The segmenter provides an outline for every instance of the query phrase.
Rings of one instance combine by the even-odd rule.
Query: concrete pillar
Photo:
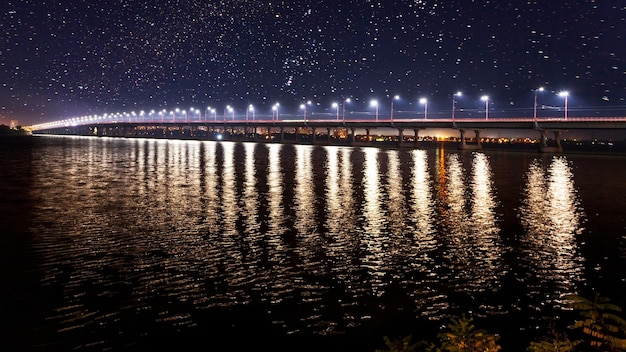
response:
[[[368,128],[366,128],[366,138],[367,142],[370,142],[370,129]]]
[[[554,135],[556,146],[559,151],[563,149],[562,148],[560,140],[560,135],[561,131],[554,131]]]
[[[331,128],[327,128],[327,138],[329,143],[331,140],[331,130],[332,130]]]
[[[351,144],[355,142],[355,130],[356,130],[355,128],[351,128],[350,131],[349,137],[349,141]]]
[[[404,140],[404,136],[403,131],[405,129],[399,128],[398,129],[398,145],[402,145],[402,144]]]
[[[480,136],[480,130],[475,130],[476,142],[477,146],[480,147],[481,147]]]
[[[280,142],[283,142],[284,140],[284,127],[282,126],[280,126]]]
[[[418,135],[419,129],[414,129],[414,141],[415,145],[418,145]]]
[[[544,130],[540,130],[541,135],[540,140],[541,147],[547,147],[547,140],[546,131]]]
[[[465,136],[465,131],[464,129],[460,129],[459,132],[460,132],[461,146],[465,146],[466,145]]]

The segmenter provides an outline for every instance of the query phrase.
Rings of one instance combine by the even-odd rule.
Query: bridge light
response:
[[[339,118],[339,104],[335,102],[333,102],[332,105],[332,107],[336,109],[336,119],[338,122]]]
[[[420,98],[419,101],[419,103],[424,105],[424,119],[427,119],[427,106],[428,100],[425,98]]]
[[[564,119],[567,120],[568,116],[567,110],[568,106],[568,100],[569,92],[567,91],[562,91],[557,94],[561,97],[564,97],[565,101],[564,102]]]
[[[342,120],[345,121],[345,105],[346,103],[350,103],[352,99],[348,98],[346,99],[342,102]]]
[[[370,102],[370,106],[373,107],[375,107],[376,110],[375,115],[376,122],[378,122],[378,101],[376,100],[371,100]]]
[[[482,101],[485,101],[485,111],[486,121],[488,118],[488,105],[489,97],[487,95],[483,95],[481,98]]]
[[[456,97],[458,96],[462,96],[462,92],[460,91],[456,92],[458,93],[453,94],[452,99],[452,113],[451,115],[453,123],[455,118],[455,113]]]
[[[537,116],[537,91],[541,92],[545,91],[543,87],[540,87],[534,90],[534,102],[533,115],[533,119],[536,120]]]
[[[400,96],[399,95],[395,95],[391,100],[390,117],[390,121],[393,121],[393,110],[394,100],[399,100],[400,98]]]

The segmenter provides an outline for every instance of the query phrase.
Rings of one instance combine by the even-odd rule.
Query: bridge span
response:
[[[396,130],[397,145],[401,147],[419,146],[418,137],[420,131],[428,129],[449,129],[458,130],[460,135],[459,149],[482,149],[480,132],[489,129],[522,129],[539,131],[541,138],[539,152],[562,152],[560,133],[570,130],[605,130],[626,129],[626,117],[576,117],[574,118],[498,118],[416,119],[375,120],[371,119],[357,119],[341,120],[337,119],[315,120],[296,119],[290,120],[216,120],[212,121],[134,120],[123,121],[90,119],[70,120],[31,126],[34,134],[97,136],[137,138],[160,138],[214,140],[265,141],[289,143],[324,143],[342,145],[369,145],[372,141],[371,131],[382,129]],[[467,131],[474,131],[474,143],[470,144],[466,135]],[[364,137],[358,140],[356,130],[366,131]],[[548,133],[554,133],[550,146]],[[412,131],[407,136],[406,131]]]

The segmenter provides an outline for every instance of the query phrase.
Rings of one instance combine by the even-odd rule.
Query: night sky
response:
[[[282,111],[297,113],[299,104],[310,99],[319,111],[331,110],[331,103],[352,97],[351,111],[367,111],[370,99],[378,99],[382,113],[393,95],[400,94],[398,109],[417,111],[419,97],[429,97],[429,111],[450,112],[453,92],[464,91],[463,105],[469,108],[481,106],[480,95],[489,94],[494,118],[500,109],[529,113],[535,88],[543,86],[550,91],[542,95],[542,105],[564,104],[553,92],[568,90],[571,110],[590,114],[623,108],[626,103],[626,1],[609,0],[555,1],[390,0],[370,1],[261,1],[251,0],[211,1],[189,0],[153,1],[131,0],[86,1],[6,0],[0,6],[0,125],[16,118],[25,125],[85,115],[157,109],[223,107],[230,103],[240,115],[252,103],[260,113],[270,114],[272,104],[280,102]]]

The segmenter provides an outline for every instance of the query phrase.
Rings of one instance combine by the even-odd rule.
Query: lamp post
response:
[[[229,112],[233,109],[230,105],[226,105],[226,109],[224,109],[224,122],[226,122],[226,117],[228,116],[228,112]]]
[[[568,100],[569,92],[565,91],[563,91],[558,94],[560,97],[564,97],[564,119],[567,120],[568,116]]]
[[[275,111],[275,117],[276,115],[275,119],[276,119],[275,121],[278,121],[278,111],[279,103],[276,103],[272,108],[273,111],[272,116],[272,121],[274,121],[274,113]]]
[[[393,104],[394,100],[399,100],[399,95],[395,95],[391,100],[390,117],[390,121],[394,122],[393,121]]]
[[[306,122],[306,103],[305,105],[304,103],[300,105],[300,109],[304,110],[303,111],[303,121]]]
[[[370,106],[375,107],[375,121],[378,122],[378,104],[377,100],[373,100],[370,102]]]
[[[537,93],[540,92],[544,91],[544,87],[540,87],[534,90],[534,99],[533,116],[533,120],[536,120],[537,118]]]
[[[350,103],[352,99],[348,98],[346,99],[342,102],[342,121],[345,121],[345,105],[346,103]]]
[[[482,101],[485,101],[485,113],[486,121],[488,118],[488,105],[489,97],[487,95],[483,95],[481,98]]]
[[[338,122],[339,118],[339,107],[338,103],[334,102],[332,103],[332,107],[336,109],[336,119]]]
[[[249,112],[253,113],[252,114],[252,121],[256,120],[255,119],[255,112],[254,108],[252,104],[250,104],[246,112],[246,121],[247,123],[249,119],[248,116]]]
[[[457,93],[453,94],[452,99],[452,120],[454,123],[455,115],[455,111],[456,99],[454,99],[458,96],[461,96],[462,94],[459,90]]]
[[[424,119],[427,119],[427,108],[428,102],[426,98],[420,98],[419,102],[424,105]]]

